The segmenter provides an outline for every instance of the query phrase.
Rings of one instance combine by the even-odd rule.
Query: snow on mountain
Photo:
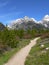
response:
[[[49,15],[45,15],[43,19],[42,20],[43,25],[46,25],[44,26],[49,28]]]
[[[13,28],[17,25],[19,25],[23,23],[26,23],[30,21],[34,22],[38,22],[33,18],[29,18],[28,16],[26,16],[23,18],[17,19],[11,22],[8,26],[9,28]]]
[[[23,18],[25,22],[31,21],[34,22],[32,21],[37,22],[34,18],[30,18],[27,16],[26,16]]]
[[[49,15],[44,15],[46,16],[42,19],[47,22],[49,21]]]
[[[49,28],[49,15],[45,15],[43,19],[39,21],[35,20],[34,18],[30,18],[27,16],[23,17],[25,18],[20,18],[13,21],[7,26],[12,29],[15,29],[18,28],[16,29],[20,28],[18,29],[27,28],[25,29],[30,28],[37,27],[41,27],[45,28],[43,27]]]

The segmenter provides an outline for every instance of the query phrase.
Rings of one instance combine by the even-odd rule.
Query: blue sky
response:
[[[9,21],[16,20],[14,19],[25,17],[23,16],[33,17],[37,20],[41,20],[44,16],[48,14],[49,16],[49,0],[0,0],[0,22],[4,23],[5,24],[9,24],[11,22]]]

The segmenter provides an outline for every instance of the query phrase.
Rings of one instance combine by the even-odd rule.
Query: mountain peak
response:
[[[49,18],[49,15],[45,15],[45,18]]]
[[[23,28],[25,29],[29,27],[31,28],[33,28],[33,27],[38,27],[38,26],[40,27],[41,26],[42,27],[43,26],[43,27],[48,27],[49,28],[49,15],[45,15],[44,18],[41,21],[37,22],[37,20],[35,20],[34,18],[30,18],[30,17],[26,16],[22,18],[17,19],[15,21],[11,22],[11,24],[9,25],[9,27],[14,29],[18,29],[19,28],[19,29],[22,29]],[[38,26],[37,25],[38,25]]]
[[[24,19],[29,19],[29,17],[27,16],[25,16]]]
[[[49,20],[49,15],[45,15],[43,19],[43,20],[48,22]]]
[[[42,21],[43,25],[46,25],[44,26],[49,28],[49,15],[45,15]]]

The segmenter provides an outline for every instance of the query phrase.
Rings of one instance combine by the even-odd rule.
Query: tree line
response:
[[[7,27],[4,30],[0,31],[0,53],[4,50],[5,51],[5,50],[8,50],[9,48],[16,48],[18,43],[18,44],[20,39],[31,39],[35,37],[38,37],[41,36],[44,37],[44,36],[48,36],[49,37],[49,35],[48,34],[49,34],[49,31],[48,30],[37,30],[37,29],[33,29],[33,30],[26,30],[26,31],[22,29],[21,30],[8,30]],[[48,33],[48,34],[47,34]]]

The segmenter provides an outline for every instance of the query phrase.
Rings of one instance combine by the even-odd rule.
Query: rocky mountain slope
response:
[[[5,28],[5,27],[0,21],[0,30],[4,30]]]
[[[23,18],[18,19],[10,23],[11,24],[7,26],[11,29],[22,29],[26,30],[30,29],[31,30],[35,28],[38,29],[45,29],[49,28],[49,15],[47,15],[45,16],[44,17],[41,21],[41,22],[36,21],[34,18],[30,18],[26,16]]]
[[[46,15],[43,19],[42,21],[43,25],[46,25],[44,26],[49,28],[49,15]]]

